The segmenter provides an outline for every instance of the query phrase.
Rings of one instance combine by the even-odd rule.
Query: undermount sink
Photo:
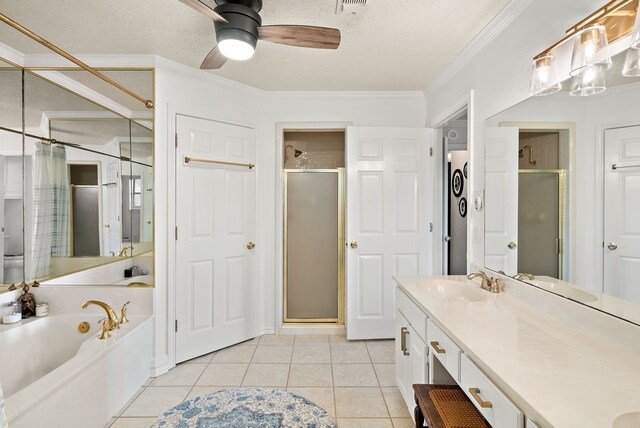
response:
[[[445,280],[439,280],[437,281],[431,281],[422,284],[427,292],[435,297],[444,299],[449,298],[465,300],[471,302],[481,301],[487,299],[487,294],[481,291],[455,281]]]
[[[598,298],[594,295],[585,291],[556,282],[547,281],[535,279],[536,280],[529,280],[528,282],[546,290],[553,292],[557,294],[575,301],[584,303],[596,301]]]
[[[612,428],[635,428],[640,427],[640,411],[636,412],[623,413],[617,416],[613,421]]]

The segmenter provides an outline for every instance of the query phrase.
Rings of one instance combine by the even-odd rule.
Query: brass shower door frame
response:
[[[558,275],[562,280],[563,274],[564,242],[564,220],[566,184],[566,180],[567,170],[563,169],[519,169],[517,173],[536,174],[558,174],[558,195],[559,199],[558,220],[558,234],[559,238],[558,249]]]
[[[328,323],[343,325],[345,321],[345,192],[345,168],[338,168],[334,169],[283,169],[283,188],[283,269],[282,273],[283,277],[283,319],[284,323]],[[337,232],[338,250],[338,318],[311,318],[307,319],[295,318],[289,318],[287,311],[287,302],[288,245],[287,247],[288,235],[287,224],[288,212],[287,208],[288,202],[288,175],[294,173],[336,173],[338,180],[338,228]]]

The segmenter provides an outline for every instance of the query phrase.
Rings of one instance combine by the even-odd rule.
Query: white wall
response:
[[[273,332],[276,328],[280,271],[276,266],[276,250],[278,246],[276,230],[277,220],[276,192],[279,181],[278,171],[280,159],[277,140],[277,123],[318,122],[349,122],[355,126],[388,127],[423,127],[426,110],[423,96],[420,92],[380,93],[311,92],[307,93],[267,93],[159,58],[156,64],[155,154],[154,167],[156,186],[155,237],[156,277],[155,301],[156,327],[156,356],[154,362],[158,374],[172,367],[174,356],[173,320],[174,316],[173,297],[175,292],[174,273],[174,258],[175,194],[174,190],[175,172],[175,114],[182,114],[248,126],[256,129],[256,156],[258,224],[256,242],[259,300],[263,303],[259,309],[259,330],[264,333]]]
[[[425,92],[427,107],[427,126],[433,126],[443,113],[450,110],[451,106],[473,90],[472,120],[470,124],[470,132],[473,137],[470,148],[471,191],[481,190],[484,186],[484,147],[482,140],[485,119],[527,98],[532,58],[564,36],[565,30],[604,4],[601,0],[512,0],[496,18]],[[469,254],[472,267],[484,266],[484,212],[469,209],[472,236]],[[566,49],[559,49],[558,54],[562,77],[566,74],[567,60]],[[578,224],[578,228],[591,226]]]

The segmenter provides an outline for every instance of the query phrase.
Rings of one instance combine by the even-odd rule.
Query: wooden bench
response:
[[[415,395],[416,406],[414,412],[416,428],[423,428],[425,421],[428,428],[492,428],[458,385],[442,385],[414,384],[413,387]]]

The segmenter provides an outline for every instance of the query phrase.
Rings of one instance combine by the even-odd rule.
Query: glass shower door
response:
[[[284,260],[284,322],[339,322],[343,321],[344,251],[343,191],[342,170],[286,170],[284,180],[285,191]]]

